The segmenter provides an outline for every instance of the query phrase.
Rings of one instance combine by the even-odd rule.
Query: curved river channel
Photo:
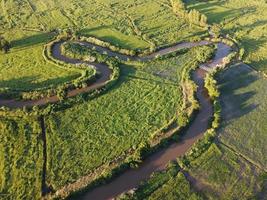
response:
[[[201,107],[195,118],[189,127],[183,135],[180,141],[169,146],[154,153],[146,159],[143,162],[137,169],[129,169],[114,179],[109,183],[98,187],[92,190],[85,192],[79,196],[79,199],[90,200],[104,200],[111,199],[124,192],[137,187],[143,181],[148,179],[153,172],[164,170],[167,164],[178,157],[184,155],[197,140],[200,139],[208,128],[209,122],[213,114],[212,105],[209,99],[207,92],[204,87],[204,78],[207,72],[199,67],[193,74],[193,81],[197,84],[198,88],[196,94],[199,103]],[[195,46],[207,45],[212,43],[205,41],[200,41],[202,42],[183,43],[162,49],[150,55],[143,57],[132,57],[117,53],[105,48],[86,42],[77,42],[89,48],[94,47],[98,52],[102,53],[106,52],[110,56],[116,56],[123,60],[137,60],[148,61],[160,55],[165,55],[183,48],[191,48]],[[105,64],[91,63],[87,63],[93,65],[100,73],[100,78],[88,87],[80,89],[75,89],[68,92],[67,97],[72,97],[78,94],[91,91],[91,90],[103,87],[109,79],[112,72]],[[9,99],[11,100],[0,100],[0,106],[5,106],[13,108],[20,108],[27,106],[44,105],[48,103],[55,103],[59,101],[56,95],[51,97],[36,100],[20,101]],[[212,61],[204,65],[209,68],[213,68],[223,63],[223,58],[227,56],[231,51],[230,47],[222,43],[218,43],[218,47],[215,55]],[[86,63],[82,61],[65,57],[61,53],[61,48],[62,42],[58,42],[53,45],[52,50],[52,54],[54,58],[72,64]]]

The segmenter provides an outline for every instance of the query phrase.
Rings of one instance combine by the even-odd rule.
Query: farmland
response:
[[[232,200],[265,199],[267,184],[266,174],[267,170],[266,146],[267,134],[267,81],[266,77],[267,67],[266,55],[267,45],[266,1],[238,0],[212,0],[208,1],[194,0],[70,0],[66,1],[60,0],[1,0],[0,5],[0,199],[10,200],[17,199],[104,199],[110,198],[123,199],[190,199],[194,200],[211,199],[227,199]]]

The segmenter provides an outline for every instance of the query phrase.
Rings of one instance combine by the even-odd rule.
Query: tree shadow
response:
[[[207,15],[210,22],[211,21],[213,23],[219,23],[224,22],[224,20],[228,19],[228,22],[232,22],[231,21],[236,19],[241,16],[243,16],[247,14],[252,13],[256,11],[256,7],[255,6],[251,6],[243,8],[242,9],[238,8],[235,9],[224,6],[225,2],[226,1],[221,1],[204,3],[199,1],[193,1],[190,5],[190,9],[196,9],[203,13]],[[224,9],[224,11],[218,12],[216,12],[216,7],[220,7]]]
[[[77,75],[70,75],[68,76],[61,77],[45,80],[46,81],[36,82],[41,77],[39,76],[28,76],[17,78],[6,80],[1,80],[0,83],[0,89],[3,88],[9,88],[13,91],[24,92],[32,91],[37,89],[48,88],[53,88],[59,85],[60,84],[68,82],[73,79],[77,78]]]
[[[252,98],[256,93],[255,91],[249,91],[241,93],[239,91],[247,87],[260,78],[250,69],[245,67],[240,64],[236,66],[231,67],[225,71],[219,76],[218,81],[219,85],[219,89],[221,93],[220,101],[222,108],[222,118],[223,122],[227,122],[241,117],[249,113],[259,106],[256,104],[248,104],[248,100]],[[227,123],[223,123],[224,126]]]
[[[114,45],[125,48],[132,49],[133,49],[132,47],[136,45],[130,40],[126,40],[122,38],[118,35],[118,37],[116,37],[111,35],[107,35],[105,36],[97,36],[97,38],[101,39],[101,40],[109,42]],[[92,32],[96,31],[100,31],[104,29],[108,29],[113,30],[119,32],[121,31],[114,30],[111,26],[102,25],[104,26],[100,26],[92,28],[86,28],[79,31],[79,34],[86,36],[93,36],[97,35]],[[146,42],[140,38],[136,38],[143,42]],[[126,36],[128,36],[128,35],[121,33],[122,34]]]
[[[238,24],[234,29],[233,32],[242,31],[242,30],[245,31],[243,30],[248,29],[250,30],[255,29],[260,26],[263,26],[267,24],[267,20],[261,20],[254,22],[250,24],[242,25]]]
[[[39,44],[46,43],[51,40],[54,36],[56,34],[49,32],[51,33],[41,33],[34,35],[23,38],[17,40],[11,41],[11,44],[12,48],[25,48],[31,46],[37,45]]]

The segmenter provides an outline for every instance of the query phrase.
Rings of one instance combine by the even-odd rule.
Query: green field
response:
[[[189,39],[190,37],[203,34],[203,30],[197,27],[188,25],[183,19],[179,19],[172,13],[169,1],[165,0],[155,2],[151,0],[141,1],[127,0],[129,1],[109,1],[105,0],[97,1],[84,1],[72,0],[67,3],[60,1],[57,2],[50,0],[45,3],[37,0],[25,0],[19,1],[7,0],[0,3],[0,34],[12,43],[12,47],[11,52],[6,55],[0,54],[0,88],[5,88],[28,91],[56,85],[73,80],[79,76],[79,72],[63,70],[45,61],[42,55],[43,45],[51,39],[51,34],[48,34],[51,30],[71,28],[80,34],[86,36],[94,36],[125,48],[136,49],[144,49],[156,45],[156,46],[167,45]]]
[[[171,164],[171,167],[168,167],[167,171],[156,173],[147,181],[141,185],[133,194],[128,193],[121,195],[119,199],[125,199],[141,200],[146,199],[151,200],[172,199],[191,200],[226,199],[230,200],[239,199],[245,200],[250,199],[259,199],[260,195],[264,195],[264,191],[262,191],[262,182],[264,178],[262,171],[257,168],[235,154],[223,146],[214,144],[212,144],[210,148],[203,154],[195,160],[190,163],[191,164],[190,168],[186,169],[186,172],[181,172],[179,166],[176,164]]]
[[[180,84],[180,80],[170,80],[144,71],[145,66],[131,66],[123,65],[121,68],[121,76],[116,87],[106,94],[98,98],[49,117],[47,121],[48,126],[47,131],[49,155],[48,178],[51,185],[57,189],[61,186],[74,181],[78,178],[89,173],[94,169],[113,160],[120,155],[124,155],[126,151],[132,148],[136,148],[140,145],[150,141],[161,128],[165,127],[178,115],[177,111],[181,108],[182,100],[182,94]],[[170,59],[177,61],[177,65],[173,70],[178,77],[183,67],[189,65],[193,66],[197,59],[197,57],[186,64],[187,60],[184,57],[195,55],[197,50],[208,54],[207,48],[199,47],[198,49],[192,50],[185,54]]]
[[[41,130],[38,121],[34,119],[12,118],[0,117],[0,180],[0,199],[39,199],[41,196],[42,171],[43,161],[43,144],[41,138]]]
[[[77,78],[82,74],[77,70],[67,70],[56,65],[46,62],[43,56],[43,52],[44,44],[50,41],[53,36],[52,34],[43,34],[31,32],[32,36],[28,36],[24,38],[18,40],[14,40],[12,44],[14,46],[10,52],[6,54],[0,52],[0,88],[7,88],[11,90],[26,91],[30,91],[32,90],[52,87],[55,87],[60,84],[70,81]]]
[[[245,49],[245,54],[244,61],[257,69],[262,71],[267,72],[267,36],[267,14],[266,16],[267,5],[266,1],[262,0],[253,1],[243,0],[231,0],[225,1],[215,0],[207,1],[193,0],[189,0],[188,2],[190,10],[194,8],[207,15],[209,24],[220,23],[223,29],[223,32],[235,37],[242,45]]]
[[[237,65],[223,72],[219,77],[219,87],[221,91],[222,113],[222,117],[223,121],[221,130],[219,132],[220,140],[224,143],[230,146],[250,160],[258,164],[267,170],[267,160],[266,156],[267,148],[265,142],[267,138],[267,96],[266,92],[267,88],[267,80],[254,71],[243,65]]]
[[[48,175],[50,183],[57,189],[67,183],[72,182],[81,176],[87,174],[100,165],[110,162],[118,156],[122,155],[130,148],[148,140],[162,127],[166,126],[176,113],[180,105],[181,97],[181,92],[177,83],[167,82],[154,76],[140,72],[131,71],[122,76],[119,85],[113,89],[107,94],[89,102],[49,117],[47,131],[49,155]],[[127,70],[135,70],[131,68]]]
[[[55,94],[61,95],[60,101],[54,105],[13,110],[2,107],[0,115],[0,199],[8,200],[31,199],[41,199],[44,186],[49,187],[51,193],[44,197],[67,195],[95,181],[97,185],[102,174],[109,179],[115,167],[136,166],[141,161],[142,153],[168,135],[170,129],[182,125],[189,125],[187,119],[194,108],[198,107],[193,93],[196,89],[189,71],[193,70],[201,63],[207,62],[214,50],[214,46],[197,47],[185,49],[144,62],[132,60],[118,62],[119,58],[109,59],[107,54],[103,55],[96,51],[69,45],[72,41],[83,40],[92,36],[94,42],[98,39],[111,43],[105,46],[133,55],[145,54],[167,46],[185,41],[196,41],[208,36],[206,17],[209,25],[216,23],[222,27],[222,35],[236,39],[239,47],[245,49],[243,61],[259,71],[267,72],[267,0],[84,0],[1,0],[0,8],[0,98],[10,96],[34,99]],[[221,71],[216,76],[217,81],[211,82],[216,90],[216,82],[220,93],[219,101],[222,113],[216,112],[216,119],[221,119],[219,128],[216,132],[215,141],[205,137],[198,144],[208,139],[207,145],[194,146],[185,156],[170,164],[165,171],[155,172],[149,180],[141,184],[133,194],[124,194],[118,199],[140,199],[159,200],[164,199],[199,200],[210,199],[233,200],[264,199],[267,195],[267,155],[267,93],[267,78],[245,64],[235,64]],[[56,38],[64,38],[70,31],[64,52],[66,56],[103,63],[110,61],[111,65],[116,62],[113,73],[119,76],[100,89],[68,99],[65,98],[68,88],[62,88],[86,73],[72,65],[60,65],[48,60],[44,54],[45,47]],[[9,41],[12,49],[4,54],[2,50],[2,39]],[[87,79],[78,86],[87,87]],[[96,72],[87,70],[88,75]],[[220,110],[217,103],[215,111]],[[194,159],[190,154],[198,155]],[[165,139],[162,145],[167,145]],[[102,86],[100,81],[96,83]],[[184,8],[182,2],[186,4]]]
[[[190,175],[196,180],[195,186],[205,197],[205,199],[230,199],[228,200],[240,199],[244,200],[256,198],[262,191],[263,171],[222,145],[212,144],[208,150],[190,164],[191,165],[188,170]]]
[[[234,65],[219,74],[217,78],[219,87],[221,94],[220,100],[222,108],[222,123],[221,127],[217,133],[216,143],[214,143],[202,154],[189,162],[191,163],[184,169],[188,174],[186,180],[190,183],[192,188],[204,199],[227,199],[231,200],[238,199],[263,199],[266,194],[266,162],[265,155],[267,151],[265,143],[266,133],[266,125],[267,123],[265,115],[266,111],[266,79],[248,67],[243,65]],[[173,199],[183,199],[179,196],[189,189],[185,189],[178,193],[172,192],[171,187],[177,184],[176,188],[184,187],[184,183],[172,178],[169,181],[170,173],[167,171],[153,176],[135,192],[133,196],[126,195],[125,199],[161,199],[160,194],[173,195]]]

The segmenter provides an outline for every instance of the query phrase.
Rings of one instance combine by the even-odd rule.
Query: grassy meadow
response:
[[[238,199],[242,200],[253,199],[257,198],[261,194],[263,187],[263,181],[267,181],[264,177],[264,172],[260,169],[255,166],[232,151],[220,144],[212,144],[209,149],[196,159],[190,163],[189,169],[187,169],[191,177],[191,180],[195,180],[194,186],[201,194],[205,196],[205,199],[227,199],[231,200]]]
[[[10,52],[6,54],[0,52],[0,88],[5,88],[13,90],[24,91],[30,91],[32,90],[53,87],[63,83],[68,82],[81,76],[80,71],[74,69],[72,70],[68,70],[61,68],[54,64],[48,62],[44,59],[43,54],[43,46],[53,38],[53,34],[39,33],[31,33],[34,35],[24,37],[20,39],[12,41],[12,45],[13,47]]]
[[[236,38],[241,44],[245,48],[245,52],[244,61],[252,66],[258,70],[262,71],[267,72],[267,29],[267,17],[266,12],[267,8],[267,4],[265,0],[250,1],[246,0],[230,0],[226,1],[214,0],[209,1],[191,0],[187,0],[188,8],[192,9],[194,8],[207,15],[209,24],[216,23],[221,24],[224,33],[228,33]]]
[[[41,195],[41,191],[43,159],[43,144],[41,138],[41,130],[38,121],[34,119],[13,118],[3,117],[1,115],[0,120],[0,189],[0,199],[6,200],[13,199],[40,199]]]
[[[113,160],[117,157],[125,154],[128,149],[139,146],[139,144],[150,140],[156,132],[169,123],[176,114],[177,109],[181,103],[181,92],[177,83],[169,82],[142,72],[131,72],[131,75],[122,75],[119,85],[107,93],[89,102],[72,108],[49,117],[47,123],[48,150],[49,154],[48,159],[48,179],[55,189],[59,189],[59,187],[76,180],[80,177],[89,173],[96,168]]]
[[[238,65],[230,68],[220,74],[218,79],[219,87],[222,95],[220,99],[222,107],[222,127],[219,132],[219,137],[222,142],[230,146],[238,152],[242,154],[250,160],[259,165],[263,168],[267,170],[267,160],[266,156],[267,148],[265,142],[267,139],[267,96],[266,92],[267,88],[267,79],[262,77],[254,71],[247,67],[242,65]]]
[[[38,0],[24,0],[20,1],[12,0],[2,1],[0,5],[0,34],[11,42],[12,47],[10,53],[5,55],[0,52],[0,88],[5,88],[28,91],[38,89],[45,87],[54,86],[77,78],[80,74],[75,71],[69,71],[63,70],[45,61],[42,55],[43,45],[50,42],[52,35],[48,33],[55,29],[62,29],[71,28],[85,36],[95,36],[101,39],[122,47],[132,49],[143,49],[151,47],[166,45],[187,40],[192,37],[198,35],[202,35],[205,31],[197,27],[188,25],[184,20],[176,17],[173,13],[171,7],[170,2],[166,0],[156,1],[151,0],[141,1],[130,0],[124,1],[120,0],[112,1],[107,0],[95,1],[88,0],[84,1],[77,0],[63,1],[57,1],[49,0],[44,3]]]
[[[94,169],[110,162],[119,156],[124,155],[130,149],[136,149],[142,144],[148,143],[162,128],[167,126],[171,121],[177,118],[178,112],[182,105],[182,93],[180,84],[180,79],[177,78],[184,66],[191,66],[184,57],[195,55],[197,51],[207,54],[207,48],[199,47],[175,58],[165,58],[165,61],[171,59],[178,64],[171,72],[175,71],[176,79],[172,80],[173,75],[168,78],[155,75],[151,72],[145,71],[147,65],[137,66],[125,65],[121,66],[121,75],[118,84],[106,94],[65,111],[60,112],[48,117],[47,123],[48,163],[48,171],[47,176],[50,184],[56,189],[66,184],[75,181],[80,177],[90,173]],[[198,58],[191,59],[192,67]],[[166,66],[166,69],[171,69]]]
[[[118,161],[122,157],[129,158],[129,151],[136,153],[139,147],[144,146],[159,134],[161,130],[182,115],[183,94],[181,80],[190,67],[194,67],[200,59],[197,52],[204,57],[212,51],[212,47],[198,47],[194,49],[183,50],[174,55],[158,58],[147,63],[135,62],[126,62],[120,65],[120,76],[116,85],[102,95],[58,112],[45,116],[47,150],[46,183],[55,191],[93,172],[101,166],[107,166],[107,173],[111,168],[113,163]],[[45,60],[43,56],[44,45],[50,42],[54,36],[53,30],[70,28],[82,36],[93,36],[123,48],[138,50],[166,46],[179,42],[193,40],[207,33],[204,29],[190,24],[184,19],[180,18],[174,14],[169,0],[70,0],[66,1],[60,0],[1,0],[0,5],[0,35],[11,42],[11,50],[6,54],[0,52],[0,90],[5,89],[24,91],[33,91],[59,85],[77,78],[81,75],[81,71],[74,69],[67,70]],[[215,142],[202,154],[190,163],[189,167],[181,171],[177,163],[171,164],[166,171],[154,174],[147,182],[143,183],[133,195],[124,195],[120,199],[188,199],[192,200],[211,199],[243,200],[260,198],[265,195],[262,183],[267,182],[263,172],[267,167],[266,146],[267,134],[267,80],[246,66],[234,65],[218,74],[218,86],[221,93],[222,116],[221,125]],[[23,116],[25,117],[14,117],[0,116],[0,199],[41,199],[43,163],[43,144],[41,136],[41,127],[36,117]],[[196,0],[186,0],[189,9],[196,9],[207,15],[209,24],[216,23],[221,25],[224,33],[234,36],[245,49],[244,61],[258,70],[267,72],[267,3],[263,0],[229,0],[225,1],[215,0],[206,1]]]
[[[246,66],[242,65],[235,65],[218,74],[218,78],[217,76],[219,89],[221,93],[220,101],[222,108],[221,128],[217,132],[217,138],[205,152],[190,162],[189,166],[184,169],[186,172],[186,179],[201,198],[206,199],[230,199],[228,200],[240,199],[244,200],[251,199],[264,199],[267,181],[266,176],[266,162],[265,155],[267,151],[265,143],[267,122],[265,117],[267,100],[265,95],[267,81],[258,73]],[[141,185],[133,195],[126,195],[121,199],[161,199],[161,195],[153,195],[154,192],[160,191],[160,194],[173,195],[173,198],[180,199],[181,192],[177,194],[171,190],[167,190],[170,188],[168,178],[170,173],[167,171],[153,176],[145,183]],[[177,184],[176,188],[184,187],[184,183],[182,183],[178,180],[171,178],[172,186]]]
[[[204,200],[224,199],[233,200],[238,199],[242,200],[253,199],[260,199],[265,194],[263,190],[263,183],[265,179],[262,171],[237,155],[228,149],[221,145],[212,144],[209,149],[196,159],[190,163],[191,166],[185,171],[180,171],[180,168],[175,163],[171,163],[168,167],[166,171],[160,172],[153,174],[149,180],[141,184],[137,190],[132,195],[131,192],[122,195],[117,199],[124,200],[144,200],[178,199],[185,200],[189,199],[192,200]]]

